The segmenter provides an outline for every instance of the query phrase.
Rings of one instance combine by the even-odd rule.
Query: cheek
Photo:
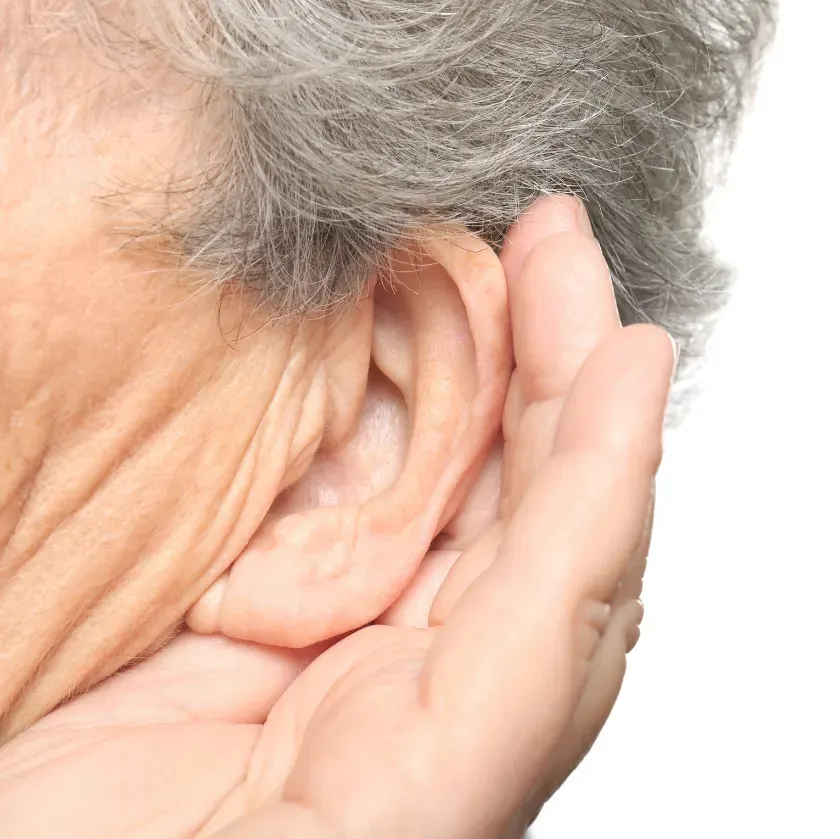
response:
[[[4,326],[0,347],[0,422],[0,648],[5,652],[0,682],[0,732],[29,724],[78,687],[104,677],[157,641],[245,544],[276,495],[289,454],[293,418],[309,384],[310,373],[303,354],[295,377],[285,375],[291,349],[290,338],[268,326],[235,344],[221,334],[217,296],[196,293],[172,273],[131,256],[109,254],[107,245],[93,235],[77,237],[74,249],[61,246],[0,254],[0,304]]]
[[[106,85],[94,84],[96,71],[74,56],[58,100],[47,95],[56,73],[55,55],[37,66],[44,95],[14,103],[14,114],[0,121],[0,560],[0,739],[31,723],[72,692],[93,683],[161,641],[198,596],[243,547],[276,496],[290,453],[295,421],[312,376],[306,336],[294,338],[278,328],[249,319],[247,301],[230,295],[221,308],[217,291],[202,290],[201,277],[184,277],[158,256],[157,244],[144,238],[125,249],[127,235],[114,236],[136,222],[137,203],[101,202],[101,192],[123,185],[165,183],[180,161],[196,161],[184,115],[196,112],[179,100],[182,80],[163,106],[137,98],[168,86],[151,82],[130,99],[109,74]],[[296,363],[291,376],[286,366],[293,355]]]

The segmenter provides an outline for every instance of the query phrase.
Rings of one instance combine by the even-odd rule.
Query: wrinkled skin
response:
[[[655,327],[620,328],[607,272],[578,207],[566,199],[546,199],[524,216],[511,232],[501,257],[507,283],[515,367],[495,419],[483,433],[489,442],[500,428],[501,445],[487,446],[470,463],[473,490],[458,500],[410,583],[392,589],[376,625],[299,634],[292,649],[274,643],[275,624],[225,634],[216,594],[208,594],[190,614],[191,627],[134,667],[126,668],[14,736],[0,750],[0,819],[4,837],[293,837],[479,837],[489,839],[520,836],[545,800],[584,755],[613,705],[641,617],[639,595],[652,515],[652,486],[661,451],[661,427],[674,361],[671,340]]]

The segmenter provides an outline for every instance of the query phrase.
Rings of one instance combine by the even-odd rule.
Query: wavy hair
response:
[[[624,321],[657,321],[689,345],[699,323],[722,302],[728,276],[703,238],[703,202],[721,167],[751,85],[752,69],[775,15],[772,0],[164,0],[163,5],[147,5],[148,42],[173,66],[204,83],[224,129],[224,150],[191,198],[188,220],[174,231],[187,260],[253,289],[280,314],[314,314],[361,295],[371,272],[381,270],[397,241],[441,222],[463,224],[498,248],[510,223],[537,196],[567,191],[583,198],[610,266]]]

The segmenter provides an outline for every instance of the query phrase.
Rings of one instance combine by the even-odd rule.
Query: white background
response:
[[[533,839],[740,838],[840,839],[840,634],[838,630],[840,431],[840,195],[840,5],[833,0],[782,0],[780,28],[764,67],[755,106],[745,125],[727,185],[711,206],[710,232],[739,274],[732,298],[709,346],[702,389],[683,424],[670,434],[659,483],[656,530],[645,586],[646,617],[619,704],[588,759],[549,804],[533,829]]]

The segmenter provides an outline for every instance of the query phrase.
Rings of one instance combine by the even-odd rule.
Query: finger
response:
[[[510,303],[514,314],[515,338],[524,361],[514,375],[505,410],[507,446],[501,504],[494,501],[496,458],[482,474],[488,481],[479,480],[463,511],[448,525],[434,547],[464,549],[493,521],[500,506],[503,517],[511,513],[537,467],[543,463],[552,446],[563,401],[584,359],[597,345],[620,327],[608,269],[598,249],[592,245],[591,228],[584,207],[577,197],[549,196],[536,202],[510,229],[500,256],[508,278]],[[443,621],[458,598],[489,562],[486,556],[475,553],[458,561],[435,602],[435,623]],[[410,601],[411,609],[400,608],[395,621],[416,624],[417,614],[425,609],[412,594]],[[421,570],[419,577],[427,593],[429,575]],[[521,423],[516,441],[511,440],[514,427]],[[383,622],[393,622],[393,615]]]
[[[661,454],[661,428],[674,361],[673,342],[655,326],[623,329],[588,359],[570,395],[559,427],[553,455],[538,474],[509,527],[497,559],[463,596],[433,645],[421,683],[421,697],[426,706],[450,725],[452,736],[460,738],[462,747],[479,750],[489,771],[501,766],[512,751],[529,755],[528,764],[537,774],[550,763],[551,753],[576,704],[587,662],[581,645],[588,606],[609,601],[631,555],[642,540],[652,482]]]
[[[497,555],[503,532],[503,521],[497,521],[491,525],[481,537],[467,550],[463,552],[450,570],[435,596],[428,613],[428,625],[434,627],[442,625],[448,621],[450,615],[462,596],[489,567]]]
[[[432,550],[427,553],[410,585],[391,606],[377,619],[376,624],[425,628],[429,626],[431,608],[444,582],[461,554],[459,550]]]
[[[573,231],[548,235],[537,242],[508,283],[516,367],[504,411],[503,428],[508,447],[504,465],[501,508],[503,515],[509,515],[516,507],[535,470],[549,454],[560,413],[570,388],[587,356],[601,343],[621,327],[609,271],[598,246],[590,236]]]
[[[582,202],[571,195],[541,198],[512,225],[500,254],[508,283],[511,305],[518,325],[519,343],[526,362],[513,374],[504,412],[505,439],[504,461],[501,449],[492,452],[470,497],[434,544],[438,548],[463,550],[480,537],[500,514],[504,517],[511,512],[538,465],[543,462],[551,448],[563,399],[586,354],[619,326],[609,273],[599,251],[591,251],[592,230]],[[459,596],[486,567],[488,557],[474,553],[456,563],[434,603],[434,622],[444,621]],[[547,383],[546,401],[527,403],[541,383]],[[511,440],[521,422],[522,426],[516,440]]]
[[[611,617],[602,636],[597,643],[579,699],[559,745],[553,755],[551,768],[546,777],[543,802],[561,785],[588,753],[608,718],[618,696],[626,670],[626,656],[638,636],[638,626],[641,619],[641,605],[635,601],[628,601],[613,609]]]
[[[620,326],[608,267],[596,242],[590,237],[574,232],[552,234],[538,243],[524,261],[517,281],[510,284],[510,306],[516,368],[519,374],[525,404],[565,396],[589,353]]]
[[[607,720],[619,694],[626,670],[626,656],[638,643],[644,610],[640,597],[644,572],[651,539],[655,492],[652,492],[640,545],[631,557],[609,604],[600,604],[602,624],[595,626],[596,621],[590,621],[592,632],[587,647],[591,652],[581,693],[568,727],[562,737],[562,743],[554,755],[552,769],[546,780],[546,790],[549,795],[561,785],[588,753]]]
[[[500,436],[488,452],[479,470],[478,475],[467,496],[452,518],[433,542],[433,548],[445,550],[462,550],[470,545],[478,538],[498,519],[503,455],[504,447]]]
[[[570,195],[551,195],[537,200],[509,229],[499,255],[507,279],[510,305],[510,297],[520,298],[519,289],[521,284],[522,264],[538,243],[554,234],[575,232],[592,237],[592,230],[585,208],[579,199]],[[505,438],[511,440],[527,403],[522,389],[522,375],[514,369],[504,412]],[[544,311],[553,309],[547,300]]]
[[[499,515],[509,516],[537,467],[549,453],[565,395],[586,354],[619,326],[609,273],[599,252],[581,256],[591,250],[592,230],[583,204],[574,196],[564,195],[541,198],[512,225],[500,254],[508,283],[520,349],[525,362],[513,374],[504,411],[504,460],[493,458],[467,503],[436,542],[434,547],[464,549],[474,542]],[[443,621],[457,598],[488,563],[485,555],[472,561],[472,556],[458,561],[435,602],[435,621]],[[545,401],[529,403],[542,381],[549,385]]]
[[[516,363],[523,393],[522,409],[535,398],[550,398],[565,394],[578,371],[583,357],[619,324],[614,296],[607,266],[594,239],[585,209],[579,199],[572,196],[549,196],[538,201],[511,227],[500,255],[508,284]],[[547,240],[561,241],[570,240],[559,250],[546,244]],[[569,242],[575,242],[579,245],[574,249]],[[557,381],[564,385],[558,392]]]
[[[639,547],[631,558],[618,585],[611,602],[614,609],[628,602],[639,602],[642,594],[643,581],[651,541],[655,504],[655,488],[653,486],[650,501]]]

